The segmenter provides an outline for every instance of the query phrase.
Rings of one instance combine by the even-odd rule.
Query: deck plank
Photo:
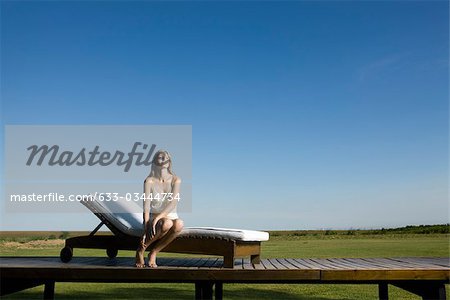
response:
[[[350,265],[344,261],[343,261],[340,259],[331,259],[327,258],[325,259],[321,259],[322,262],[336,269],[343,270],[354,270],[355,268],[354,266]]]
[[[284,258],[277,258],[276,260],[281,264],[285,266],[286,268],[295,270],[300,268],[298,266],[290,262]]]
[[[306,264],[300,262],[294,259],[290,258],[286,258],[285,260],[286,260],[290,263],[297,266],[298,269],[314,269],[314,268]]]
[[[251,264],[251,262],[249,258],[244,258],[243,261],[243,269],[253,270],[254,268],[253,264]]]
[[[375,264],[383,265],[390,269],[439,269],[443,267],[429,265],[427,266],[423,264],[417,263],[418,262],[410,263],[404,262],[393,259],[387,258],[366,258],[363,260],[367,261],[372,262]]]
[[[277,259],[273,258],[269,258],[271,259],[268,259],[272,264],[275,268],[279,270],[288,269],[287,267],[277,261]]]
[[[382,258],[365,258],[362,260],[369,262],[382,266],[384,266],[390,269],[414,269],[414,266],[412,266],[409,264],[405,264],[399,263]]]
[[[261,263],[265,268],[265,269],[269,270],[273,270],[276,269],[275,266],[266,259],[262,259],[261,262]]]
[[[165,259],[161,264],[166,267],[175,267],[179,266],[179,265],[181,261],[179,258],[165,258]],[[157,262],[158,264],[158,261]]]
[[[263,264],[261,263],[257,264],[253,264],[254,269],[257,270],[264,270],[265,268]]]
[[[221,258],[217,258],[217,259],[213,265],[212,264],[211,268],[220,269],[224,267],[223,264],[223,259]]]
[[[353,270],[364,269],[360,266],[359,266],[356,264],[346,261],[341,258],[330,258],[326,260],[328,261],[332,264],[340,268],[347,270]]]
[[[243,259],[241,258],[235,258],[234,267],[234,269],[243,269]]]
[[[199,268],[205,267],[208,263],[209,262],[209,258],[203,258],[195,264],[194,267]]]
[[[344,260],[351,262],[355,264],[360,265],[370,270],[389,269],[389,268],[384,265],[376,264],[372,262],[366,261],[362,259],[358,258],[345,258]]]
[[[209,258],[208,262],[202,267],[205,267],[212,268],[216,267],[218,262],[219,258]]]
[[[197,269],[199,264],[203,261],[204,261],[204,258],[199,257],[197,258],[191,258],[187,259],[187,264],[182,267],[186,268]]]
[[[423,263],[418,261],[406,262],[393,258],[384,258],[383,260],[394,262],[400,266],[409,266],[410,268],[417,269],[439,269],[443,267],[441,266],[435,265],[427,263]]]
[[[398,257],[394,258],[396,259],[411,263],[421,263],[426,265],[444,267],[450,267],[450,258],[438,258],[422,257],[418,258]]]
[[[305,258],[303,259],[293,259],[296,261],[300,263],[304,264],[312,269],[322,269],[323,267],[323,265],[321,265],[315,262],[310,259]]]
[[[341,262],[353,267],[357,270],[365,269],[370,270],[379,270],[380,268],[376,266],[374,266],[370,264],[364,264],[359,261],[355,260],[349,260],[345,258],[339,258],[339,259]]]
[[[362,269],[362,267],[356,264],[348,262],[342,259],[338,258],[333,258],[329,259],[325,259],[331,263],[332,264],[340,268],[345,269],[353,270],[358,269]]]
[[[337,266],[334,266],[334,265],[330,263],[325,259],[312,258],[311,261],[316,263],[321,266],[322,266],[322,269],[341,269]]]

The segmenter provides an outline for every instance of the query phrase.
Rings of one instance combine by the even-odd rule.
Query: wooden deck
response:
[[[1,291],[2,295],[38,285],[45,284],[45,298],[53,298],[54,282],[193,282],[196,287],[195,298],[212,298],[214,287],[216,299],[222,298],[223,283],[362,283],[379,284],[379,299],[388,299],[388,283],[397,286],[428,299],[445,299],[445,283],[449,283],[450,273],[450,258],[340,258],[318,259],[280,258],[262,259],[260,264],[252,264],[249,259],[236,259],[233,268],[224,268],[223,258],[157,258],[158,269],[149,268],[139,269],[134,267],[134,258],[124,258],[76,257],[69,263],[62,263],[58,257],[0,257]]]

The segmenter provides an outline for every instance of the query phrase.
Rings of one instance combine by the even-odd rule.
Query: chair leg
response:
[[[227,255],[225,256],[224,257],[224,261],[223,266],[226,268],[233,268],[234,266],[234,256],[232,255]]]

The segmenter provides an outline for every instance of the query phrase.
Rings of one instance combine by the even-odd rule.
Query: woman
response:
[[[176,209],[179,198],[181,179],[172,172],[172,163],[171,158],[168,152],[160,149],[153,157],[150,175],[144,180],[144,191],[145,195],[144,204],[144,223],[143,221],[144,231],[140,245],[136,253],[136,267],[140,268],[145,267],[144,254],[146,249],[151,245],[148,257],[148,267],[157,268],[156,261],[156,254],[160,251],[172,241],[173,241],[183,228],[183,222],[178,216]]]

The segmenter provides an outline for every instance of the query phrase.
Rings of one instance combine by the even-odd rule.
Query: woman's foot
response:
[[[144,268],[145,266],[144,255],[144,251],[146,251],[142,248],[138,248],[136,252],[136,259],[135,266],[138,268]]]
[[[152,268],[156,268],[157,267],[156,260],[156,254],[157,254],[153,249],[149,252],[148,257],[148,267]]]

